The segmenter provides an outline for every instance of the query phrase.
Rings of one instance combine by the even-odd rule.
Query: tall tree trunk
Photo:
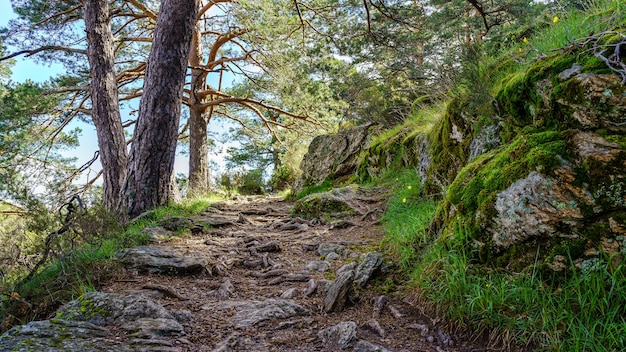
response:
[[[198,93],[203,89],[206,77],[206,72],[200,68],[203,64],[202,59],[203,51],[201,39],[201,35],[200,20],[195,25],[189,57],[189,63],[192,68],[191,73],[191,90],[189,104],[190,108],[189,127],[189,195],[200,195],[208,193],[210,186],[210,176],[208,154],[208,149],[207,128],[209,120],[206,114],[206,109],[201,106],[204,100]]]
[[[172,176],[177,141],[183,90],[191,40],[198,10],[198,0],[164,0],[161,5],[147,67],[139,113],[129,160],[129,168],[123,192],[123,203],[130,216],[136,216],[153,207],[167,204],[170,199],[172,186]]]
[[[84,0],[84,17],[87,36],[91,81],[92,119],[96,128],[97,133],[100,157],[103,169],[105,206],[109,209],[115,209],[119,204],[122,188],[126,173],[128,158],[118,101],[118,92],[114,64],[113,37],[110,27],[108,0]]]

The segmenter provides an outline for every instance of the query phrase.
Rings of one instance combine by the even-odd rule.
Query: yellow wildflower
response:
[[[413,189],[412,188],[412,186],[410,185],[406,188],[409,190]]]
[[[518,50],[520,53],[524,51],[523,50],[520,46],[520,48],[518,48]]]
[[[559,17],[558,16],[554,16],[553,21],[553,23],[557,23],[559,21]]]
[[[525,37],[524,36],[523,41],[524,43],[528,43],[528,39]]]
[[[407,199],[405,198],[403,198],[402,201],[404,203],[406,203]]]

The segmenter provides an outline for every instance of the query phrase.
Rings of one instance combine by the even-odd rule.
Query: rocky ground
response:
[[[145,229],[155,241],[152,245],[131,249],[120,255],[120,260],[126,269],[107,283],[100,292],[90,293],[62,308],[53,319],[14,328],[0,339],[0,350],[38,351],[44,348],[49,351],[301,351],[483,351],[485,346],[468,343],[447,331],[442,323],[429,317],[399,292],[389,276],[390,262],[375,250],[383,234],[378,219],[382,202],[370,201],[365,212],[336,221],[306,220],[291,215],[292,204],[272,197],[240,197],[235,200],[216,204],[197,217],[164,219],[159,226]],[[174,234],[191,228],[191,235],[179,237]]]

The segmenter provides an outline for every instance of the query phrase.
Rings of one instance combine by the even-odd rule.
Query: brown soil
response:
[[[360,254],[375,250],[383,235],[382,227],[369,215],[366,220],[359,216],[349,219],[353,226],[341,229],[331,224],[306,225],[307,229],[281,230],[278,225],[294,222],[290,211],[293,204],[271,197],[240,197],[235,201],[224,202],[217,206],[221,213],[231,218],[234,223],[218,229],[209,229],[171,242],[158,244],[164,246],[185,246],[190,249],[210,252],[216,265],[205,273],[188,276],[177,276],[129,271],[105,284],[101,291],[127,294],[141,292],[151,294],[154,299],[170,310],[187,310],[193,314],[193,319],[184,325],[186,336],[172,338],[173,344],[185,351],[308,351],[331,351],[337,348],[323,343],[316,335],[320,330],[345,321],[352,321],[358,324],[358,337],[394,351],[485,351],[484,346],[464,342],[461,337],[450,334],[438,320],[430,318],[403,295],[389,270],[373,279],[366,288],[352,294],[347,306],[340,312],[324,313],[322,308],[325,294],[322,284],[312,296],[304,296],[308,281],[287,281],[277,284],[269,284],[274,277],[262,278],[268,270],[282,269],[294,274],[301,272],[306,264],[321,258],[316,249],[319,243],[336,243],[345,245],[350,254],[333,261],[330,269],[325,272],[307,271],[309,277],[316,280],[333,279],[335,270],[349,262],[358,260]],[[218,302],[260,300],[279,297],[290,288],[298,288],[293,300],[310,311],[308,316],[262,322],[253,327],[239,327],[231,319],[234,312],[210,309],[211,304]],[[367,325],[374,315],[374,300],[382,295],[387,295],[388,302],[376,319],[384,331],[382,336]],[[251,253],[250,244],[265,244],[274,240],[280,247],[280,252]],[[233,290],[227,290],[227,281],[232,284]],[[254,259],[261,264],[254,268]]]

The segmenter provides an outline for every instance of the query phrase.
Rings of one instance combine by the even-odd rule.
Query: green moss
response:
[[[443,230],[441,240],[447,243],[448,248],[469,246],[472,250],[473,255],[483,261],[488,260],[494,249],[490,233],[485,230],[485,226],[495,217],[495,210],[494,206],[497,194],[504,190],[517,180],[524,178],[532,171],[540,171],[545,174],[550,174],[568,158],[568,145],[565,139],[565,133],[554,131],[544,131],[526,135],[521,135],[509,144],[498,149],[484,154],[478,157],[460,171],[453,183],[449,186],[445,197],[446,203],[438,209],[437,217],[439,224]],[[503,261],[513,254],[505,252]],[[450,211],[454,206],[454,212]],[[455,215],[449,218],[449,214]]]
[[[437,193],[440,191],[437,183],[449,184],[456,176],[461,167],[466,163],[469,152],[469,146],[472,140],[472,124],[478,119],[478,115],[474,115],[472,110],[469,105],[469,101],[470,97],[468,92],[464,90],[460,90],[457,95],[448,105],[444,116],[433,128],[429,136],[431,164],[427,171],[428,177],[425,192],[428,194]],[[450,138],[454,135],[460,138]]]
[[[326,217],[332,218],[340,215],[351,214],[356,211],[344,201],[341,200],[328,193],[315,193],[317,194],[312,194],[299,200],[294,206],[293,210],[296,215],[302,216],[307,218]]]

